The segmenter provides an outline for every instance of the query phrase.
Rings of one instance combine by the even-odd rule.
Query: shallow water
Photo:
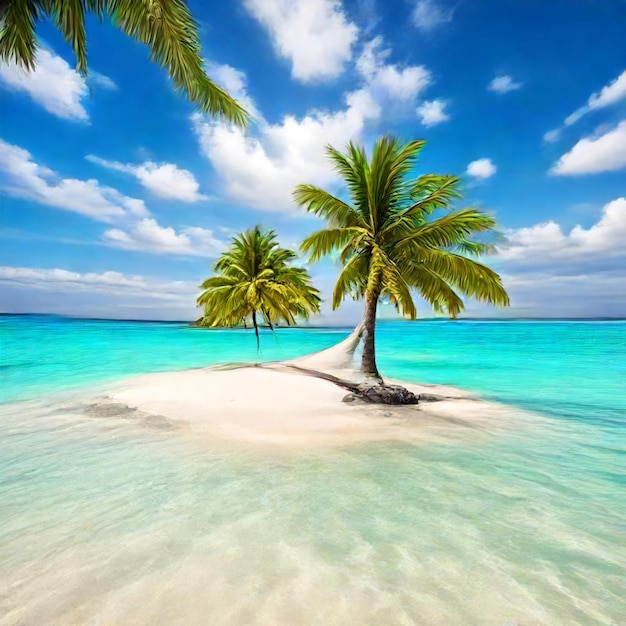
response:
[[[515,405],[543,409],[543,416],[527,420],[512,405],[510,415],[521,426],[428,445],[377,443],[330,450],[286,451],[192,441],[166,421],[133,414],[107,415],[76,403],[78,386],[127,374],[254,358],[254,337],[240,331],[201,332],[179,326],[22,318],[3,318],[3,393],[22,402],[0,404],[0,624],[547,624],[623,624],[626,511],[624,471],[624,398],[625,323],[463,323],[380,324],[379,365],[392,377],[458,385]],[[264,335],[264,359],[285,358],[331,345],[346,334],[321,329],[279,332],[278,343]],[[44,395],[70,389],[71,395]]]

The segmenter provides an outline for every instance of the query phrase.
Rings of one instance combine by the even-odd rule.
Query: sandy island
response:
[[[377,440],[416,442],[466,437],[469,432],[477,433],[509,427],[512,408],[483,400],[468,392],[440,385],[400,383],[424,399],[414,406],[394,406],[343,401],[349,391],[334,383],[310,374],[320,372],[355,382],[362,382],[352,363],[355,348],[358,343],[358,328],[349,338],[325,351],[290,361],[274,363],[215,367],[140,376],[128,380],[112,389],[100,402],[138,411],[142,414],[164,418],[195,435],[207,436],[212,439],[285,446],[338,446]]]

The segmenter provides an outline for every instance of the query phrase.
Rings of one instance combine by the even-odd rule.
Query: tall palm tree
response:
[[[375,355],[375,320],[379,298],[387,298],[406,318],[415,319],[417,314],[412,292],[417,292],[438,312],[445,312],[454,319],[464,307],[460,294],[500,306],[507,306],[510,302],[497,273],[473,259],[493,250],[493,245],[473,238],[475,234],[492,232],[496,224],[492,217],[473,208],[449,211],[449,203],[459,196],[459,178],[448,175],[409,176],[425,141],[418,140],[403,144],[396,138],[385,136],[376,141],[370,162],[363,148],[349,142],[345,155],[328,145],[327,154],[348,188],[351,204],[313,185],[299,185],[293,193],[297,204],[327,221],[328,227],[312,234],[303,241],[302,250],[315,260],[334,251],[340,251],[340,260],[343,266],[333,293],[333,308],[338,307],[346,295],[365,300],[362,369],[365,374],[379,378]],[[448,210],[441,217],[434,214],[439,210]]]
[[[197,300],[198,305],[204,306],[204,315],[201,325],[212,327],[240,325],[251,317],[257,341],[257,351],[260,347],[258,321],[259,313],[273,331],[275,322],[283,321],[289,325],[295,325],[297,317],[307,318],[313,313],[319,312],[320,299],[318,290],[310,284],[311,280],[307,270],[290,265],[298,257],[293,251],[280,247],[274,229],[262,232],[258,224],[254,229],[246,231],[233,238],[231,245],[215,264],[216,275],[205,280],[201,286],[204,291]]]
[[[177,91],[181,91],[204,112],[223,118],[244,127],[249,115],[226,91],[210,80],[204,70],[197,24],[184,0],[0,0],[0,61],[9,62],[13,61],[27,70],[34,70],[38,45],[36,37],[36,22],[48,16],[71,45],[77,61],[77,70],[84,75],[87,71],[85,15],[88,11],[102,20],[110,20],[126,34],[136,40],[149,46],[151,58],[166,69]]]

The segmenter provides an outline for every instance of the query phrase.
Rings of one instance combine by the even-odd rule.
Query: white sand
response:
[[[461,390],[441,386],[404,384],[414,392],[446,396],[446,400],[401,407],[341,402],[348,392],[331,382],[296,372],[281,363],[261,367],[243,367],[232,369],[199,369],[137,377],[114,389],[104,401],[122,404],[148,414],[161,416],[176,422],[195,434],[223,440],[289,446],[343,445],[374,440],[414,441],[465,436],[473,430],[502,426],[511,408],[480,400]]]

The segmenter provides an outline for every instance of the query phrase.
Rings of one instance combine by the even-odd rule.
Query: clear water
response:
[[[625,624],[626,449],[626,322],[459,322],[381,323],[378,336],[379,364],[384,373],[395,378],[457,385],[509,404],[511,420],[519,420],[520,427],[431,445],[374,443],[338,449],[269,455],[242,445],[207,447],[157,423],[91,417],[66,410],[66,391],[79,396],[127,375],[257,359],[253,334],[242,331],[198,331],[181,325],[6,316],[0,319],[1,350],[0,465],[0,624],[547,624]],[[262,360],[291,357],[327,347],[343,338],[349,330],[298,329],[262,335]],[[527,422],[516,406],[536,411],[540,417]]]

